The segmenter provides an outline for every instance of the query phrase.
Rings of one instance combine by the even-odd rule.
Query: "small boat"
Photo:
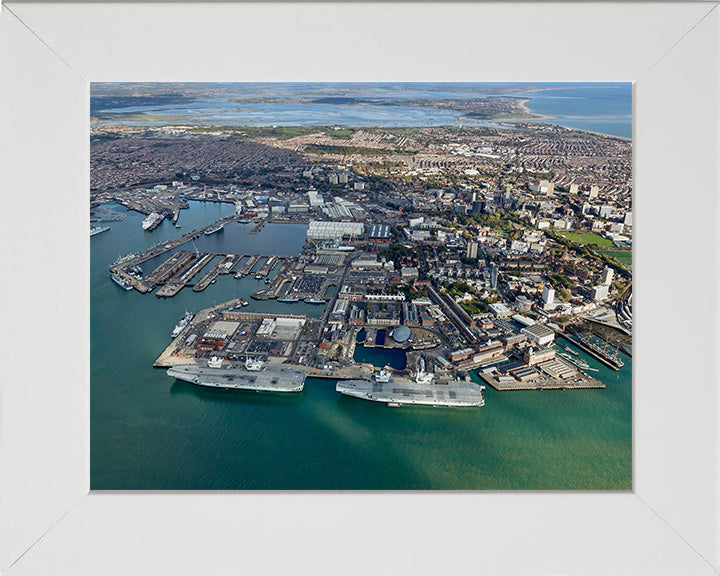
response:
[[[292,303],[299,302],[300,298],[293,296],[284,296],[286,297],[277,298],[278,303],[279,302]]]
[[[303,302],[310,304],[324,304],[327,302],[323,299],[321,299],[312,297],[310,298],[306,298]]]
[[[109,227],[105,226],[91,226],[90,229],[90,235],[91,237],[95,235],[106,231],[110,229]]]
[[[185,328],[192,320],[194,317],[194,313],[187,311],[186,310],[185,314],[175,327],[171,333],[171,338],[176,338]]]
[[[112,273],[111,272],[110,276],[113,281],[118,285],[127,291],[132,290],[134,286],[120,274]]]
[[[147,231],[151,231],[160,224],[164,218],[164,216],[156,212],[151,212],[142,222],[142,226],[143,230]]]
[[[210,235],[216,232],[222,231],[224,227],[224,223],[219,223],[209,228],[204,231],[204,235]]]

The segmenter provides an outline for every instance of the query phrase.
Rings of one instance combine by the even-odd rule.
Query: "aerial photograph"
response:
[[[90,94],[90,429],[92,490],[632,490],[632,85],[628,83],[533,83],[92,83]]]

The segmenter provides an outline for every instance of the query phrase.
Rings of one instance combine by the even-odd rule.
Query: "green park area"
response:
[[[632,250],[604,250],[601,252],[609,257],[614,258],[619,261],[620,264],[628,270],[632,271]]]
[[[573,242],[584,245],[595,245],[602,248],[607,247],[609,248],[614,246],[612,241],[599,235],[590,233],[559,232],[561,235],[567,239]]]

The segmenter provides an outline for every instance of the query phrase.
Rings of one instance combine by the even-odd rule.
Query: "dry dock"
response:
[[[255,275],[256,278],[262,278],[268,275],[269,273],[276,264],[278,260],[276,256],[270,256],[267,260],[263,265],[260,270],[257,271]]]
[[[214,257],[214,254],[204,254],[186,271],[178,278],[178,281],[185,284],[189,283],[194,276],[200,272],[202,268],[206,266]]]
[[[179,251],[173,255],[167,260],[154,269],[144,280],[151,285],[162,284],[174,275],[184,271],[195,260],[195,256],[192,252]]]
[[[193,291],[197,292],[202,291],[211,283],[216,279],[219,274],[219,265],[216,265],[205,274],[193,287]]]
[[[250,256],[248,260],[235,274],[235,278],[241,278],[249,274],[252,269],[257,263],[261,256]]]

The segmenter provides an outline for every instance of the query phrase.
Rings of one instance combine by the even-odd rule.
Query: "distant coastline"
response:
[[[554,116],[537,114],[533,112],[528,108],[527,103],[532,99],[528,98],[520,101],[519,106],[523,111],[532,117],[532,119],[541,120],[548,119],[552,119],[557,118]]]

